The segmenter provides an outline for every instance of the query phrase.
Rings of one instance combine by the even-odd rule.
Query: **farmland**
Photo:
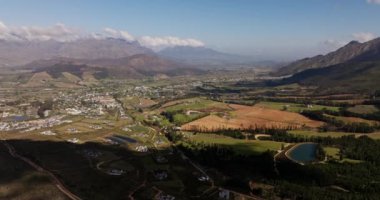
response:
[[[362,114],[369,114],[374,113],[379,111],[379,110],[376,106],[372,105],[356,105],[354,106],[349,108],[348,111],[355,113]]]
[[[280,149],[283,143],[279,142],[265,141],[255,140],[251,140],[237,139],[219,135],[213,134],[200,133],[198,134],[192,135],[189,139],[194,142],[210,144],[215,144],[224,146],[232,148],[237,154],[249,155],[254,154],[259,154],[263,153],[267,151],[276,151]]]
[[[311,120],[299,114],[295,113],[264,108],[257,106],[250,106],[234,105],[228,105],[233,109],[228,116],[220,117],[216,115],[212,115],[205,117],[184,125],[181,127],[185,130],[203,130],[207,131],[221,129],[238,129],[261,128],[281,128],[296,127],[294,128],[309,127],[316,128],[324,124],[318,121]]]
[[[255,180],[265,194],[274,193],[271,177],[277,177],[282,181],[287,181],[286,177],[273,171],[274,161],[273,156],[287,147],[307,140],[326,141],[333,144],[324,145],[328,159],[323,162],[330,166],[337,158],[337,150],[340,144],[335,144],[340,138],[353,135],[354,140],[364,140],[363,134],[374,139],[380,139],[376,126],[373,133],[356,133],[344,132],[329,122],[307,116],[303,111],[332,111],[321,115],[347,122],[360,122],[371,123],[377,121],[375,116],[345,116],[344,109],[355,108],[328,106],[324,105],[337,105],[331,100],[324,100],[323,105],[303,103],[308,97],[297,96],[291,93],[301,91],[304,96],[313,89],[296,85],[272,88],[268,87],[257,88],[234,82],[207,84],[205,91],[191,86],[193,79],[167,79],[156,82],[152,80],[128,80],[124,81],[102,80],[91,86],[83,85],[81,89],[74,90],[69,87],[51,89],[56,83],[49,85],[39,84],[39,88],[21,89],[22,94],[13,98],[21,102],[8,103],[2,107],[13,113],[2,126],[4,131],[0,132],[0,136],[9,142],[16,150],[54,174],[62,181],[67,189],[85,199],[106,198],[107,193],[112,192],[107,197],[115,199],[122,197],[141,199],[151,199],[160,194],[168,194],[184,200],[187,195],[197,195],[205,199],[217,199],[219,186],[246,195],[251,193],[246,187],[248,181]],[[36,101],[38,107],[53,95],[51,111],[44,117],[35,114],[38,110],[31,109]],[[45,185],[38,183],[46,194],[56,195],[56,199],[65,198],[48,180]],[[70,84],[80,80],[64,72],[61,84]],[[345,152],[341,164],[360,162]],[[25,121],[8,121],[31,113]],[[268,93],[279,93],[281,96],[267,98],[262,96]],[[4,89],[2,95],[14,95],[13,91]],[[35,129],[28,129],[23,124],[31,122]],[[23,185],[26,191],[33,192],[35,188]],[[39,177],[45,175],[32,171],[28,172]],[[175,81],[180,81],[180,85],[175,85]],[[281,159],[278,164],[281,171]],[[325,99],[331,97],[319,97]]]
[[[336,119],[344,122],[345,123],[366,123],[372,125],[378,125],[379,123],[378,121],[362,119],[363,118],[353,117],[349,117],[337,116],[325,115],[331,117],[332,117]]]
[[[231,108],[226,104],[206,99],[202,98],[189,98],[191,99],[186,99],[174,101],[169,102],[162,105],[161,109],[163,109],[168,112],[184,110],[193,110],[202,111],[215,112],[220,111],[231,110]]]
[[[284,110],[292,112],[296,112],[298,113],[304,110],[321,110],[325,109],[334,111],[338,111],[339,109],[339,107],[327,106],[311,104],[308,106],[304,104],[291,103],[285,102],[276,102],[262,101],[255,105],[257,106],[272,109],[280,110]]]

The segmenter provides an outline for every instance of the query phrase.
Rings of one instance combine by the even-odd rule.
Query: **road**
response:
[[[128,196],[130,200],[134,200],[136,198],[133,197],[136,192],[140,189],[146,186],[146,180],[145,180],[141,183],[143,184],[141,184],[132,191],[130,193]]]
[[[62,183],[54,174],[47,170],[46,170],[32,161],[27,158],[22,156],[18,154],[17,153],[13,146],[8,143],[4,140],[1,140],[1,143],[8,149],[9,153],[11,156],[19,159],[25,162],[38,171],[46,174],[49,176],[55,186],[70,199],[73,200],[81,200],[81,198],[77,196],[68,190]]]

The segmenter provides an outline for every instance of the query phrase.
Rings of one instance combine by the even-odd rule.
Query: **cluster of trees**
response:
[[[378,140],[374,140],[365,136],[357,138],[357,139],[353,136],[343,136],[345,137],[337,138],[335,139],[335,143],[341,147],[342,154],[348,158],[359,160],[363,160],[377,165],[380,165],[380,141]]]
[[[283,133],[287,133],[287,131],[296,129],[296,126],[294,126],[290,125],[286,127],[278,126],[269,127],[257,126],[252,126],[252,125],[247,128],[240,128],[236,129],[219,127],[220,128],[211,129],[207,127],[193,127],[192,130],[193,132],[208,133],[212,133],[224,135],[240,139],[244,138],[242,132],[244,132],[254,134],[260,133],[261,134],[270,134],[270,135],[278,133],[279,134]],[[254,138],[249,138],[252,139]]]
[[[241,132],[243,131],[232,129],[221,129],[223,130],[218,130],[214,132],[213,133],[222,135],[234,138],[240,139],[244,139],[245,137],[245,135]]]
[[[340,102],[325,100],[319,100],[317,101],[312,98],[282,98],[268,97],[262,98],[263,97],[256,99],[258,100],[262,100],[276,102],[286,102],[290,103],[303,104],[305,105],[310,104],[314,104],[328,106],[346,107],[350,106],[350,104],[345,102]]]
[[[316,159],[320,161],[324,160],[325,156],[326,156],[326,154],[325,150],[324,150],[322,145],[318,144],[316,148],[316,152],[315,156],[316,154]]]
[[[172,143],[176,143],[183,140],[183,135],[170,130],[171,131],[167,131],[165,134],[165,135],[169,141],[174,142]]]
[[[349,111],[346,109],[342,109],[337,113],[334,114],[337,115],[349,117],[356,117],[365,119],[370,120],[375,120],[380,121],[380,112],[371,113],[367,114],[354,113]]]
[[[335,117],[331,117],[324,114],[337,114],[333,111],[324,110],[320,110],[312,111],[306,110],[301,113],[302,114],[307,117],[315,120],[322,121],[327,123],[329,124],[322,127],[321,126],[321,130],[324,131],[340,130],[345,132],[362,133],[371,133],[375,131],[378,127],[379,126],[374,126],[364,122],[355,122],[347,123],[337,119]]]
[[[246,101],[242,100],[244,101],[234,100],[224,100],[224,103],[231,104],[237,104],[241,105],[252,106],[256,104],[258,102],[254,101]]]
[[[53,101],[52,99],[48,99],[48,100],[39,103],[39,108],[37,112],[38,116],[42,118],[44,118],[45,117],[44,112],[47,110],[53,110]]]
[[[281,198],[300,199],[380,199],[380,184],[377,183],[380,178],[379,165],[367,162],[353,164],[345,162],[343,163],[331,161],[327,164],[319,164],[302,166],[287,162],[280,163],[277,165],[279,169],[281,178],[276,183],[276,192]],[[340,187],[332,190],[330,187],[335,185]]]
[[[375,120],[380,121],[380,112],[369,113],[365,114],[350,112],[348,109],[348,107],[343,107],[345,108],[340,108],[338,111],[328,110],[325,109],[321,111],[327,114],[336,116],[353,117],[361,118],[369,120]],[[371,101],[372,104],[369,105],[376,105],[374,101]]]
[[[223,183],[225,187],[239,188],[248,190],[247,185],[250,180],[260,180],[275,186],[275,194],[280,197],[287,199],[378,199],[380,196],[380,184],[377,183],[380,179],[380,153],[373,152],[380,148],[380,141],[373,140],[366,137],[356,138],[352,136],[347,136],[340,138],[311,138],[313,140],[334,145],[341,146],[342,150],[346,157],[363,160],[365,162],[354,164],[331,161],[327,164],[300,165],[286,160],[277,163],[275,171],[272,152],[266,152],[260,155],[239,155],[234,153],[233,149],[227,146],[192,142],[180,143],[177,147],[192,159],[197,161],[205,166],[215,168],[219,170],[229,178]],[[340,189],[331,189],[330,186],[338,185]],[[289,134],[286,136],[295,140],[296,136]]]
[[[273,152],[268,151],[258,155],[246,155],[238,154],[230,147],[223,145],[212,144],[208,144],[190,141],[185,142],[187,143],[179,143],[177,146],[179,149],[192,159],[197,161],[203,165],[209,167],[214,167],[221,170],[227,174],[234,176],[238,175],[240,170],[246,170],[253,174],[260,175],[260,176],[265,175],[266,177],[270,177],[274,176],[274,169]],[[244,179],[246,178],[240,179],[246,186],[248,181]]]
[[[265,140],[270,140],[282,142],[293,143],[308,142],[312,142],[328,146],[335,146],[340,149],[342,156],[352,159],[366,161],[371,163],[380,164],[380,140],[374,140],[366,136],[362,136],[357,138],[353,135],[338,137],[340,138],[324,137],[318,137],[312,136],[312,137],[297,135],[290,134],[286,133],[287,134],[274,134],[269,138],[262,138]]]

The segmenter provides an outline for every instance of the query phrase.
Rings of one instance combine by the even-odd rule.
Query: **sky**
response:
[[[364,42],[374,38],[380,35],[380,0],[132,0],[0,0],[0,39],[11,38],[16,35],[31,39],[40,39],[61,38],[61,40],[73,39],[91,35],[95,37],[108,36],[118,37],[139,42],[144,46],[158,50],[168,46],[204,46],[225,52],[257,57],[261,59],[290,60],[324,53],[337,49],[352,40]]]

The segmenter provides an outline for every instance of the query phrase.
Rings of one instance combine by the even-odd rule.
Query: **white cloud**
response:
[[[117,30],[110,28],[106,28],[100,33],[92,33],[84,32],[71,28],[70,28],[63,24],[59,23],[53,26],[47,27],[30,26],[14,27],[7,26],[7,25],[0,21],[0,39],[4,40],[19,41],[39,41],[54,40],[64,42],[68,41],[72,41],[83,38],[92,38],[97,39],[112,38],[123,39],[130,42],[137,41],[143,46],[157,50],[167,47],[180,46],[188,46],[197,47],[204,46],[203,42],[199,40],[190,38],[185,38],[185,39],[172,36],[157,37],[151,36],[144,36],[136,37],[130,34],[129,32],[121,30]]]
[[[329,40],[325,40],[323,43],[323,45],[324,45],[330,48],[337,48],[341,47],[347,43],[346,41],[341,41],[333,39],[327,39]]]
[[[347,40],[346,40],[328,39],[324,41],[323,41],[318,44],[318,54],[322,53],[323,54],[330,52],[335,51],[340,48],[347,44],[348,43]]]
[[[105,32],[107,37],[117,38],[124,39],[128,41],[135,41],[135,38],[130,34],[126,31],[121,31],[109,28],[105,28],[104,31]]]
[[[183,39],[176,37],[171,36],[161,37],[141,36],[143,37],[138,38],[138,42],[143,46],[149,47],[152,48],[160,48],[178,46],[183,46],[200,47],[205,45],[202,41],[190,38],[184,39]]]
[[[368,32],[362,32],[358,33],[355,33],[351,35],[355,38],[354,39],[360,42],[366,42],[375,38],[376,38],[376,35],[372,33]],[[380,3],[380,0],[379,1]]]
[[[25,26],[19,27],[11,27],[7,26],[2,22],[0,22],[0,39],[9,40],[13,40],[18,41],[27,40],[31,41],[38,40],[42,41],[49,40],[55,40],[64,42],[65,41],[77,40],[80,36],[80,32],[76,30],[66,27],[64,24],[58,23],[56,25],[49,27],[41,27],[33,26],[29,27]]]
[[[367,3],[374,4],[380,4],[380,0],[367,0]]]
[[[172,36],[157,37],[151,36],[147,36],[135,37],[126,31],[111,29],[113,28],[105,28],[104,30],[104,34],[92,34],[93,39],[94,38],[104,38],[109,37],[113,38],[124,39],[130,42],[135,41],[139,42],[142,46],[154,49],[154,50],[158,50],[167,47],[182,46],[186,46],[197,47],[204,46],[204,43],[201,41],[196,39],[188,38],[184,39]]]
[[[8,28],[4,23],[0,21],[0,33],[7,30]]]
[[[335,40],[337,39],[329,39],[322,42],[322,48],[326,50],[326,51],[330,51],[335,50],[347,44],[351,41],[354,40],[362,43],[365,42],[369,41],[376,38],[376,36],[374,33],[366,32],[360,32],[356,33],[353,33],[351,36],[343,38],[344,39]]]

